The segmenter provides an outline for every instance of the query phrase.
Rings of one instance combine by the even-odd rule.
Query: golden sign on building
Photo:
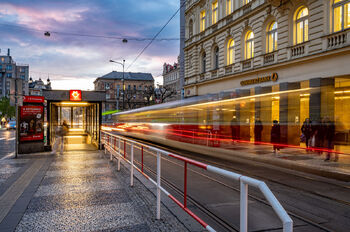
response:
[[[242,81],[240,82],[241,86],[243,86],[257,84],[265,82],[274,81],[274,82],[278,80],[278,75],[277,73],[273,73],[272,75],[261,77],[256,78]]]

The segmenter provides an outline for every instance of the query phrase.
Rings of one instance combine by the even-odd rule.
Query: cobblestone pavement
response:
[[[129,186],[130,177],[123,165],[120,172],[117,172],[115,166],[106,159],[102,157],[100,152],[94,152],[67,152],[62,156],[50,157],[51,162],[47,162],[49,166],[30,201],[15,230],[20,231],[188,231],[166,208],[162,206],[161,220],[156,220],[155,198],[145,186],[134,178],[134,187]],[[5,177],[10,175],[26,164],[26,160],[7,159],[2,161],[7,167],[0,172],[2,182],[6,182]]]

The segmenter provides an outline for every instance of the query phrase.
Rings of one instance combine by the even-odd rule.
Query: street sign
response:
[[[44,97],[42,96],[23,96],[23,102],[28,103],[44,103]]]

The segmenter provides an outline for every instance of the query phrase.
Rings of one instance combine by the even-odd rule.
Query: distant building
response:
[[[164,62],[163,69],[163,88],[167,89],[168,90],[176,91],[176,94],[173,94],[169,97],[165,99],[165,102],[167,102],[181,99],[181,95],[180,78],[180,68],[179,61],[178,63],[174,63],[173,65],[165,63]]]
[[[10,91],[10,80],[14,78],[19,78],[23,80],[22,89],[22,93],[20,94],[27,95],[28,95],[28,86],[29,66],[27,65],[22,65],[16,64],[10,54],[10,49],[8,49],[7,54],[8,55],[0,55],[0,97],[9,97]]]
[[[52,90],[51,86],[51,82],[49,78],[47,80],[47,84],[44,83],[41,79],[33,81],[33,80],[31,77],[29,80],[29,95],[36,96],[42,96],[43,94],[43,90]]]
[[[124,72],[124,82],[125,90],[124,103],[123,107],[123,72],[118,72],[114,71],[102,76],[97,78],[94,82],[94,89],[97,91],[106,91],[106,102],[103,107],[103,111],[116,110],[125,110],[137,108],[142,107],[148,104],[150,99],[153,95],[154,85],[154,79],[151,73],[140,73]]]

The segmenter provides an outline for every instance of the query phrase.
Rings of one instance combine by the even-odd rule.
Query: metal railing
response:
[[[155,147],[138,142],[128,138],[103,131],[101,131],[101,142],[104,144],[105,152],[109,151],[111,160],[115,157],[118,161],[117,168],[119,172],[121,159],[123,159],[130,164],[130,185],[133,186],[134,168],[138,171],[157,187],[156,199],[157,205],[156,219],[160,219],[160,213],[161,191],[164,193],[178,205],[193,218],[200,223],[203,227],[209,231],[216,231],[189,209],[187,207],[187,168],[188,164],[201,168],[215,174],[240,182],[240,231],[244,232],[248,231],[248,186],[258,187],[282,222],[284,232],[293,232],[293,221],[268,187],[265,182],[255,179],[246,176],[209,165],[160,149]],[[161,186],[161,155],[171,157],[184,162],[184,195],[183,204]],[[151,179],[143,170],[144,168],[144,147],[157,153],[157,176],[156,180]],[[141,170],[134,164],[134,148],[135,144],[141,151]],[[131,148],[130,153],[130,161],[126,157],[126,142],[130,143]],[[122,153],[121,146],[123,146],[123,151]]]

